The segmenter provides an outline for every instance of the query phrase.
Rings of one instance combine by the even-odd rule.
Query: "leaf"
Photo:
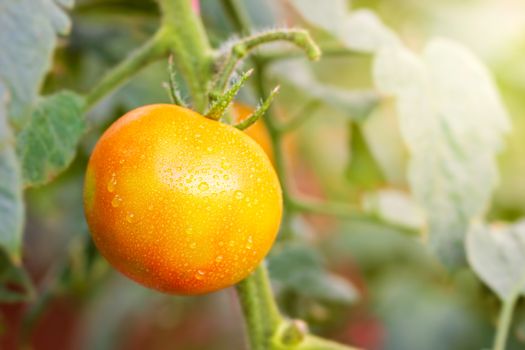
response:
[[[298,89],[310,99],[317,100],[341,111],[355,120],[361,120],[365,118],[376,105],[378,101],[378,97],[374,92],[368,91],[351,91],[332,86],[326,85],[316,79],[306,64],[296,60],[289,60],[272,65],[270,72],[271,75],[279,79],[279,83],[288,84]]]
[[[78,142],[85,131],[86,125],[83,115],[84,100],[79,96],[71,92],[64,91],[41,99],[36,106],[29,121],[17,136],[16,145],[16,150],[22,165],[22,172],[25,186],[41,185],[49,181],[68,166],[73,159]]]
[[[376,52],[380,48],[387,46],[397,46],[401,43],[396,34],[386,27],[374,13],[368,10],[362,10],[348,11],[346,0],[332,0],[329,7],[324,2],[316,0],[290,0],[294,7],[305,20],[312,25],[322,29],[331,34],[346,48],[356,51],[370,53]]]
[[[336,275],[327,272],[323,266],[323,262],[320,256],[315,250],[303,245],[294,244],[290,244],[277,251],[272,253],[269,258],[269,269],[272,279],[278,282],[283,288],[292,290],[301,295],[327,302],[341,304],[350,304],[357,300],[358,293],[354,286],[344,279]]]
[[[0,303],[16,303],[29,301],[33,298],[35,293],[34,288],[27,272],[21,267],[14,265],[3,249],[0,249]]]
[[[342,32],[347,15],[348,10],[347,7],[347,0],[331,0],[329,7],[325,2],[316,0],[289,0],[291,4],[308,23],[325,30],[330,33],[335,34]]]
[[[520,291],[520,294],[525,295],[525,220],[522,220],[513,225],[497,225],[487,226],[480,224],[474,225],[468,234],[466,245],[468,260],[470,265],[479,277],[498,295],[501,300],[505,300],[509,297],[516,291]]]
[[[0,78],[6,85],[10,93],[11,98],[9,114],[12,122],[18,126],[22,126],[22,118],[30,113],[30,109],[38,95],[45,76],[51,65],[52,53],[57,43],[56,34],[66,34],[70,28],[70,21],[61,7],[71,7],[74,0],[0,0],[0,40],[3,44],[0,53]]]
[[[7,119],[6,107],[7,97],[7,91],[0,82],[0,189],[0,249],[4,249],[9,255],[12,261],[16,262],[20,260],[20,254],[24,216],[24,211],[22,185],[20,166],[16,157],[14,146],[14,140]]]
[[[418,231],[424,226],[424,217],[419,207],[407,193],[394,189],[383,189],[372,193],[370,193],[365,196],[363,200],[363,204],[364,210],[375,215],[383,220],[387,222],[393,223],[401,227]]]
[[[507,115],[489,73],[476,57],[460,45],[444,39],[437,39],[428,43],[421,58],[401,47],[388,47],[379,51],[374,63],[374,74],[376,86],[380,91],[396,97],[401,133],[410,153],[409,182],[414,196],[425,212],[428,226],[430,246],[447,266],[456,266],[464,263],[463,240],[471,221],[484,215],[498,178],[496,155],[502,147],[502,137],[510,128]]]

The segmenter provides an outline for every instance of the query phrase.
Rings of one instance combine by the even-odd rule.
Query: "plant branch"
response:
[[[283,321],[273,296],[270,284],[267,270],[263,262],[252,274],[242,281],[237,284],[236,287],[246,324],[249,336],[250,350],[265,350],[270,349],[270,339]]]
[[[224,59],[224,62],[218,71],[220,72],[215,85],[215,91],[220,92],[224,91],[237,65],[252,51],[256,48],[262,45],[278,41],[286,41],[291,43],[302,49],[311,60],[315,60],[319,59],[321,52],[307,31],[300,29],[282,29],[260,33],[241,39],[232,45]]]
[[[512,321],[512,317],[515,306],[521,294],[523,286],[525,285],[525,275],[517,284],[513,291],[510,294],[507,299],[503,300],[503,303],[498,320],[497,330],[494,342],[493,350],[505,350],[507,341],[508,335]]]
[[[173,55],[175,65],[187,83],[194,105],[194,109],[202,113],[206,108],[208,104],[208,83],[211,79],[212,73],[212,62],[214,53],[210,45],[203,25],[200,19],[192,9],[190,0],[158,0],[162,14],[162,18],[161,33],[164,41]]]
[[[168,51],[161,34],[158,33],[149,40],[118,65],[107,73],[104,77],[86,96],[86,102],[85,109],[88,110],[94,106],[98,102],[125,82],[131,77],[154,61],[159,59],[166,55]]]
[[[359,207],[341,202],[325,202],[314,199],[300,199],[291,197],[289,200],[290,206],[290,210],[304,213],[308,213],[332,216],[341,219],[352,220],[357,221],[376,222],[396,230],[408,236],[417,236],[420,232],[415,229],[388,221],[374,214],[363,212]]]
[[[206,112],[205,117],[214,120],[220,120],[225,111],[231,103],[240,89],[253,72],[253,69],[250,70],[241,75],[241,77],[223,94],[216,100],[214,102],[208,111]]]
[[[246,119],[239,123],[234,126],[236,128],[240,130],[244,130],[252,125],[264,115],[270,106],[275,96],[278,92],[280,88],[278,85],[270,93],[266,100],[250,115]]]

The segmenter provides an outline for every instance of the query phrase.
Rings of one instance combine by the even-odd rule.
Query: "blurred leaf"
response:
[[[452,288],[441,288],[430,281],[415,277],[410,271],[409,266],[382,274],[380,282],[374,286],[374,311],[381,319],[384,328],[384,342],[386,349],[404,350],[408,349],[443,350],[456,350],[483,349],[491,334],[490,328],[484,326],[483,319],[478,315],[480,304],[473,304],[473,296],[464,296],[459,292],[454,292]]]
[[[354,286],[344,279],[325,270],[322,259],[318,252],[311,248],[303,245],[295,244],[287,244],[280,249],[276,249],[269,257],[269,269],[272,280],[277,281],[283,288],[292,290],[298,294],[317,299],[321,301],[340,304],[350,304],[357,300],[358,293]]]
[[[383,220],[403,227],[419,231],[424,225],[424,215],[414,201],[407,193],[394,189],[384,189],[366,195],[363,200],[363,206],[366,211],[374,214]]]
[[[498,225],[486,226],[479,224],[474,226],[468,233],[466,245],[468,260],[471,266],[481,279],[498,295],[501,300],[506,300],[515,290],[521,290],[521,294],[525,296],[525,219],[515,224],[507,226]]]
[[[22,171],[25,185],[32,186],[43,184],[49,181],[68,166],[74,157],[77,145],[86,128],[83,112],[84,100],[79,96],[68,91],[64,91],[44,98],[39,101],[28,122],[17,136],[17,153],[22,164]]]
[[[290,0],[294,7],[307,22],[326,31],[331,34],[336,38],[346,47],[352,50],[371,53],[384,46],[392,45],[397,46],[400,42],[396,34],[386,27],[374,13],[368,10],[358,10],[350,12],[347,8],[347,0],[333,0],[328,7],[325,2],[314,0]]]
[[[28,114],[37,97],[44,78],[51,65],[51,57],[57,41],[56,34],[66,34],[70,28],[70,20],[64,12],[63,7],[71,8],[74,0],[0,0],[0,42],[3,43],[0,53],[0,80],[4,81],[10,93],[11,99],[9,116],[18,127],[22,124],[22,118]]]
[[[34,297],[34,288],[28,275],[23,268],[15,265],[11,262],[4,250],[0,249],[0,303],[15,303],[28,301]]]
[[[0,184],[0,247],[6,251],[13,261],[19,261],[22,237],[24,214],[22,183],[20,168],[15,152],[14,145],[14,138],[8,124],[6,107],[7,97],[7,92],[4,87],[0,84]]]
[[[347,179],[353,187],[362,190],[370,190],[376,188],[384,183],[385,181],[382,171],[379,167],[371,151],[363,133],[362,128],[358,123],[353,122],[349,122],[350,134],[350,149],[351,155],[346,174]]]
[[[365,118],[376,105],[378,101],[378,97],[374,92],[368,91],[353,91],[327,85],[317,80],[307,65],[297,60],[288,60],[272,65],[270,75],[279,80],[279,83],[288,84],[299,90],[308,98],[322,102],[341,111],[346,115],[355,120],[361,120]]]
[[[510,129],[507,115],[488,71],[470,52],[458,44],[442,39],[435,39],[427,45],[421,58],[403,48],[383,48],[376,57],[374,72],[377,87],[383,92],[396,96],[401,132],[410,152],[409,181],[415,197],[425,210],[428,222],[430,246],[446,265],[452,266],[464,263],[463,239],[471,219],[484,215],[498,177],[495,156],[502,147],[502,135]]]

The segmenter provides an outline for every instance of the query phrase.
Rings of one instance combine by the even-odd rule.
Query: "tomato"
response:
[[[199,294],[214,291],[233,285],[246,277],[261,261],[271,248],[278,230],[282,213],[282,196],[279,182],[271,163],[261,147],[243,132],[222,123],[210,120],[190,110],[173,105],[158,104],[141,107],[126,114],[109,127],[95,146],[88,165],[84,190],[85,214],[94,242],[104,257],[117,269],[132,279],[144,285],[164,292],[178,294]]]
[[[263,120],[257,120],[256,122],[243,131],[247,134],[257,142],[263,149],[273,163],[273,152],[272,143],[268,131],[265,126]],[[235,123],[239,123],[248,117],[254,110],[247,106],[237,102],[233,103],[233,115]]]

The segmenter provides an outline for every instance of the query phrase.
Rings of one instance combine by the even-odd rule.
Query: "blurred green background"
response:
[[[150,66],[89,113],[90,130],[83,142],[74,163],[50,185],[27,191],[28,209],[24,245],[24,261],[39,292],[35,303],[0,306],[0,349],[15,349],[19,332],[32,333],[28,341],[34,349],[229,349],[245,349],[242,318],[233,288],[202,297],[172,297],[148,290],[126,279],[111,269],[97,254],[90,241],[83,215],[81,190],[85,166],[91,149],[103,130],[124,112],[139,105],[169,101],[161,83],[167,80],[166,61]],[[315,332],[339,341],[368,349],[403,350],[462,350],[487,348],[491,345],[499,304],[496,298],[468,269],[449,275],[407,229],[388,227],[372,220],[346,221],[311,215],[295,216],[289,229],[297,237],[293,244],[277,244],[268,261],[281,307],[288,315],[305,319]],[[512,119],[513,129],[500,160],[501,180],[491,207],[490,216],[496,220],[513,220],[525,214],[525,156],[525,2],[521,0],[355,0],[352,8],[371,8],[416,51],[428,37],[441,36],[456,39],[474,51],[491,68]],[[365,120],[358,131],[350,125],[348,115],[326,105],[315,109],[311,118],[287,139],[286,155],[298,192],[350,202],[387,188],[402,197],[407,187],[405,177],[407,154],[399,135],[391,105],[384,103]],[[64,88],[86,92],[112,67],[153,33],[158,22],[158,9],[152,0],[78,0],[72,14],[73,27],[71,35],[60,42],[52,70],[45,84],[45,92],[52,92]],[[367,90],[372,88],[369,57],[360,54],[328,55],[312,67],[318,80],[327,85]],[[304,24],[284,0],[246,0],[247,5],[257,28]],[[201,14],[211,40],[217,45],[234,34],[219,1],[201,0]],[[276,104],[279,117],[286,118],[301,110],[305,104],[301,94],[285,84]],[[525,349],[525,305],[519,303],[508,349]],[[332,44],[326,34],[310,27],[315,39],[323,46]],[[308,269],[330,270],[329,275],[308,275]],[[240,98],[253,103],[253,97],[248,89]],[[301,288],[306,282],[319,288]]]

